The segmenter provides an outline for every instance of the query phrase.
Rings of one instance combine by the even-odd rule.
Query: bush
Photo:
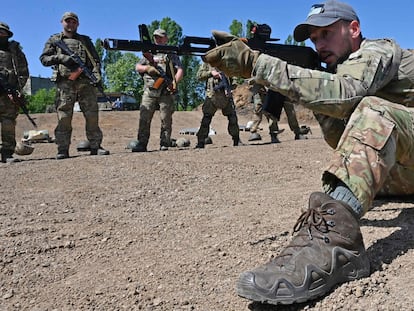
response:
[[[27,107],[30,113],[43,113],[48,111],[48,107],[53,106],[54,106],[55,102],[56,92],[56,88],[51,88],[53,89],[39,89],[34,95],[30,96],[28,96],[28,103],[29,103]]]

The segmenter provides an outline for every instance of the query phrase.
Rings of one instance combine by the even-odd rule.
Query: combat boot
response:
[[[271,139],[271,142],[272,144],[277,143],[281,143],[279,139],[278,138],[277,134],[275,133],[271,133],[270,135]]]
[[[197,149],[201,149],[205,148],[205,139],[198,139],[198,141],[195,147]]]
[[[147,146],[139,142],[138,143],[132,146],[131,151],[134,152],[147,152]]]
[[[294,228],[295,235],[287,247],[276,257],[264,265],[241,274],[236,286],[237,295],[258,302],[272,304],[288,304],[305,302],[327,294],[333,287],[341,283],[368,276],[370,272],[369,260],[367,256],[357,218],[350,206],[340,201],[335,200],[323,193],[316,192],[311,195],[308,209],[300,216]]]
[[[13,163],[20,162],[20,160],[13,157],[13,152],[9,151],[2,151],[1,154],[1,162],[6,163]]]
[[[90,155],[109,155],[110,153],[109,151],[105,149],[101,146],[97,147],[99,148],[91,148],[90,153]]]
[[[56,159],[59,160],[69,158],[69,153],[68,149],[60,148],[58,148],[58,152],[56,156]]]
[[[245,146],[244,142],[243,144],[242,142],[238,136],[236,137],[231,138],[233,139],[233,146]]]

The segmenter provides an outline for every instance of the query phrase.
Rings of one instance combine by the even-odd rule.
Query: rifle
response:
[[[255,24],[250,28],[251,38],[247,39],[242,39],[251,49],[256,50],[268,55],[280,58],[290,64],[311,69],[318,69],[322,67],[317,53],[310,47],[272,43],[280,39],[270,38],[271,27],[266,24]],[[106,50],[121,50],[126,51],[155,53],[160,52],[182,55],[186,55],[201,56],[219,44],[212,38],[189,36],[185,36],[181,44],[176,46],[166,45],[158,45],[154,44],[149,40],[131,40],[107,38],[103,40],[103,45]],[[277,117],[283,106],[284,98],[282,95],[276,102],[271,103],[277,106],[270,108],[270,105],[266,105],[264,109]],[[149,37],[147,26],[144,24],[139,25],[140,38]]]
[[[167,90],[172,94],[175,94],[177,91],[177,86],[176,82],[174,78],[174,72],[173,65],[167,54],[166,62],[169,66],[170,76],[168,76],[166,72],[156,63],[151,52],[143,52],[143,56],[149,61],[149,63],[153,66],[159,71],[160,75],[155,81],[152,87],[157,90],[163,86],[166,86]],[[141,42],[147,43],[148,44],[152,44],[148,29],[147,29],[146,25],[141,24],[139,27],[140,38]]]
[[[79,66],[77,71],[73,72],[69,77],[70,80],[76,80],[82,72],[90,80],[93,85],[97,87],[98,91],[106,98],[109,103],[113,106],[113,104],[109,96],[105,93],[102,85],[97,78],[93,73],[86,65],[82,60],[79,55],[72,51],[66,44],[63,40],[58,40],[54,42],[54,45],[58,47],[66,54],[70,56],[75,63]]]
[[[220,72],[220,82],[213,88],[215,92],[216,91],[223,89],[226,96],[227,97],[232,98],[232,88],[227,77],[226,76],[223,72]]]
[[[11,87],[6,78],[3,74],[0,74],[0,94],[2,93],[6,93],[11,102],[22,109],[23,112],[35,128],[37,128],[37,125],[33,118],[29,115],[29,112],[27,108],[27,102],[23,94],[22,94],[15,88]]]

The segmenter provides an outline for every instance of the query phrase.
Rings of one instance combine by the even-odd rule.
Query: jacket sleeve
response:
[[[50,66],[57,65],[59,64],[58,57],[58,53],[56,48],[53,44],[53,42],[58,39],[57,38],[56,36],[51,36],[47,41],[45,44],[43,51],[39,58],[43,66]]]
[[[277,58],[262,54],[258,58],[253,73],[254,78],[259,82],[274,90],[279,92],[288,97],[293,101],[301,104],[312,111],[340,119],[347,118],[351,115],[355,107],[364,96],[373,95],[387,84],[393,76],[397,74],[402,49],[391,40],[364,41],[359,50],[351,54],[348,59],[338,66],[336,74],[322,71],[306,69],[289,64]]]
[[[202,63],[197,73],[197,79],[200,81],[206,81],[207,79],[212,77],[211,72],[211,66],[206,63]]]

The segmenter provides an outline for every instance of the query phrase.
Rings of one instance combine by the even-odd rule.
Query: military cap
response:
[[[309,28],[310,26],[325,27],[330,25],[340,20],[351,21],[355,20],[359,22],[359,18],[353,8],[347,4],[334,0],[329,0],[322,4],[316,4],[312,6],[306,20],[302,23],[297,26],[294,30],[294,39],[299,42],[304,41],[310,37]]]
[[[70,12],[65,12],[63,15],[61,20],[63,21],[64,20],[71,18],[77,21],[78,23],[79,21],[79,19],[76,13]]]
[[[153,36],[156,36],[163,37],[167,36],[167,32],[163,29],[156,29],[153,34]]]
[[[9,27],[6,23],[2,22],[0,22],[0,29],[5,31],[7,32],[9,37],[12,37],[13,36],[13,32],[11,32]]]

